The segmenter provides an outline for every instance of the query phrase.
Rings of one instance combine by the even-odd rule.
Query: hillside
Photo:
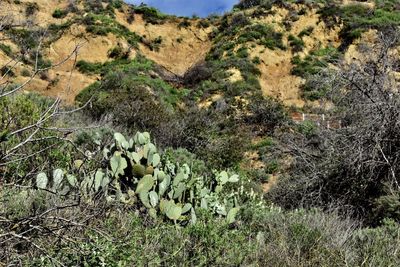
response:
[[[75,62],[82,60],[93,63],[103,63],[112,60],[109,56],[109,51],[114,48],[120,46],[129,51],[129,57],[133,58],[139,52],[175,73],[181,76],[192,65],[204,58],[210,47],[208,36],[209,28],[204,29],[193,26],[185,28],[177,28],[184,19],[168,18],[168,22],[159,25],[146,22],[141,14],[136,14],[129,18],[129,7],[124,5],[118,10],[112,11],[112,17],[107,15],[109,11],[106,3],[101,4],[100,11],[89,12],[92,7],[88,4],[81,2],[74,7],[68,7],[69,1],[57,1],[56,5],[49,6],[47,1],[20,1],[16,5],[14,1],[2,3],[2,15],[10,17],[14,24],[19,25],[29,21],[35,25],[34,31],[42,31],[49,30],[44,41],[43,58],[53,64],[57,64],[61,59],[65,59],[71,55],[77,46],[79,46],[77,57],[73,56],[64,64],[49,71],[47,80],[35,79],[28,88],[50,96],[60,96],[70,104],[74,102],[74,97],[84,88],[96,80],[95,76],[83,75],[76,71],[72,73],[72,80],[70,76]],[[18,53],[24,44],[16,43],[26,41],[20,39],[13,41],[15,37],[11,36],[9,41],[4,43],[14,49],[13,54]],[[155,46],[157,37],[162,41],[162,51],[156,52]],[[60,18],[54,18],[54,14],[57,10],[61,12],[67,12]],[[12,58],[2,53],[2,63],[8,62]],[[33,66],[20,65],[20,72],[24,68],[31,70]],[[67,93],[65,86],[69,80],[73,81]],[[32,14],[25,14],[30,7]],[[128,19],[135,22],[128,23]],[[183,39],[183,43],[176,40]],[[75,12],[66,11],[71,9]]]
[[[105,63],[113,60],[110,56],[111,49],[120,48],[132,59],[138,52],[179,77],[183,77],[186,72],[197,63],[202,62],[211,51],[226,49],[222,57],[230,56],[233,51],[239,51],[235,56],[244,57],[255,62],[260,72],[258,79],[264,95],[278,98],[288,105],[303,107],[308,98],[312,100],[316,97],[304,97],[301,87],[305,84],[304,73],[297,74],[292,71],[295,67],[294,58],[302,60],[311,54],[326,49],[333,53],[346,42],[340,34],[345,26],[343,22],[327,25],[320,13],[324,11],[324,4],[293,4],[275,5],[270,8],[251,8],[235,11],[222,18],[200,19],[190,19],[167,16],[146,9],[136,12],[129,6],[119,3],[108,4],[103,2],[100,7],[80,1],[74,7],[68,6],[69,1],[57,1],[56,5],[49,6],[46,1],[17,1],[4,1],[2,9],[3,15],[8,16],[14,25],[22,25],[27,22],[35,24],[31,31],[42,32],[47,31],[43,44],[42,56],[46,63],[56,64],[71,55],[79,45],[76,57],[72,55],[67,62],[49,71],[44,79],[36,78],[27,88],[51,96],[60,96],[72,105],[76,95],[86,87],[98,79],[98,76],[81,73],[74,68],[74,62],[83,61],[91,63]],[[13,55],[18,54],[25,45],[21,31],[16,39],[16,28],[12,31],[2,31],[9,39],[3,43],[10,48]],[[259,34],[269,34],[265,31],[277,32],[281,48],[255,40]],[[338,6],[344,9],[357,5],[368,10],[375,7],[373,2],[359,2],[345,1]],[[20,73],[24,70],[32,71],[32,64],[21,63],[18,68],[17,74],[19,82],[24,79]],[[346,48],[337,53],[349,58],[354,58],[355,49],[346,44]],[[12,62],[12,58],[4,50],[1,56],[1,63]],[[231,43],[219,48],[221,38]],[[241,74],[233,69],[233,73],[240,79]],[[229,27],[223,24],[226,20],[231,21]],[[263,25],[267,25],[272,29],[262,29]],[[241,21],[241,16],[245,17],[247,21]],[[244,35],[243,30],[251,31]],[[62,15],[56,16],[57,10]]]
[[[129,5],[120,0],[2,0],[0,6],[0,266],[400,266],[400,53],[400,3],[396,0],[286,0],[241,0],[226,14],[204,18],[167,15],[147,5]]]

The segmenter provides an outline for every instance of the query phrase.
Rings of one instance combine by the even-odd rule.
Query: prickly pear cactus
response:
[[[187,221],[196,222],[196,209],[205,209],[220,216],[226,217],[228,222],[233,222],[239,208],[239,192],[226,190],[228,184],[239,184],[239,175],[229,175],[227,171],[218,172],[212,177],[205,177],[194,175],[188,164],[173,164],[167,160],[161,158],[156,147],[151,141],[149,133],[142,133],[138,132],[133,138],[127,139],[120,133],[114,133],[114,143],[103,149],[104,168],[87,175],[80,181],[72,175],[66,175],[69,187],[79,188],[87,197],[102,191],[109,201],[119,201],[129,204],[141,205],[147,208],[152,217],[162,216],[175,222],[183,222]],[[37,178],[37,187],[43,189],[49,184],[49,180],[45,174],[39,174]],[[52,187],[59,187],[62,183],[63,172],[58,171]]]

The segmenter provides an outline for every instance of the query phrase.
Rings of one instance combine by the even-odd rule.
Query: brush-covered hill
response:
[[[28,53],[40,45],[43,64],[54,65],[66,59],[66,62],[48,72],[46,77],[36,79],[30,86],[30,90],[35,90],[50,96],[55,96],[59,95],[69,103],[73,102],[76,95],[84,88],[92,83],[98,78],[94,75],[88,75],[75,71],[71,74],[76,62],[83,61],[90,63],[101,63],[109,62],[118,57],[134,58],[137,53],[141,53],[175,73],[181,75],[192,65],[198,61],[204,59],[211,45],[208,34],[211,30],[209,25],[198,26],[199,20],[192,20],[189,27],[185,24],[186,20],[181,18],[171,17],[161,14],[156,10],[148,7],[136,8],[124,4],[120,1],[66,1],[41,1],[1,1],[1,15],[9,18],[10,25],[2,31],[2,44],[4,48],[1,55],[1,64],[23,55],[24,59],[15,74],[19,76],[32,70],[34,64],[28,60],[34,57]],[[69,80],[70,88],[65,93],[65,85]],[[39,45],[34,37],[43,37]],[[30,23],[29,31],[23,26]],[[76,54],[72,55],[77,47]]]
[[[307,84],[307,77],[318,72],[320,68],[328,68],[341,57],[354,58],[359,54],[352,44],[374,41],[376,30],[383,30],[399,24],[398,5],[395,1],[302,1],[242,1],[233,10],[222,17],[198,18],[180,18],[163,14],[153,8],[145,6],[131,6],[119,1],[71,1],[67,0],[47,1],[6,1],[1,2],[1,15],[8,18],[8,23],[1,32],[0,64],[18,62],[15,74],[21,82],[34,70],[33,51],[40,45],[40,67],[60,64],[35,79],[27,88],[51,96],[60,96],[69,104],[73,103],[77,94],[100,78],[100,73],[86,71],[84,66],[133,59],[140,54],[166,70],[163,78],[181,83],[188,71],[202,62],[210,64],[226,62],[217,68],[228,78],[231,84],[243,84],[261,91],[263,95],[276,97],[288,105],[302,107],[305,103],[319,99],[324,92]],[[220,97],[224,90],[219,88],[208,95],[202,94],[203,101],[208,102]],[[196,82],[187,87],[197,87],[201,81]],[[24,25],[32,25],[28,31]]]

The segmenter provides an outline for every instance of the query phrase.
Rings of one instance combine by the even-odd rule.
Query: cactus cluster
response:
[[[114,143],[103,150],[104,168],[97,170],[91,174],[84,177],[79,183],[74,175],[66,175],[68,187],[78,188],[87,196],[103,192],[109,201],[118,201],[128,204],[144,206],[152,217],[162,216],[176,222],[183,222],[187,221],[196,222],[196,209],[205,209],[215,214],[225,217],[228,223],[233,222],[239,209],[239,192],[232,189],[228,184],[237,184],[239,180],[239,175],[229,175],[226,171],[214,173],[213,177],[206,177],[195,175],[187,164],[173,164],[166,159],[162,160],[155,145],[151,141],[149,133],[138,133],[132,138],[128,140],[120,133],[114,133]],[[48,181],[46,174],[42,173],[37,176],[37,188],[46,188],[47,184],[42,181]],[[64,172],[58,170],[59,175],[64,176]]]

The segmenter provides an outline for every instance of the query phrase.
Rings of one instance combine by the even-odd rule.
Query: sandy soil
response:
[[[175,74],[182,75],[192,66],[199,61],[204,59],[212,45],[208,37],[211,28],[205,29],[198,28],[193,24],[187,28],[178,29],[179,20],[173,22],[169,21],[163,24],[159,25],[146,24],[141,15],[135,15],[135,20],[131,25],[127,21],[124,13],[117,12],[117,21],[139,35],[150,41],[160,37],[163,39],[159,52],[150,50],[147,46],[140,45],[140,50],[145,56],[159,64]]]

